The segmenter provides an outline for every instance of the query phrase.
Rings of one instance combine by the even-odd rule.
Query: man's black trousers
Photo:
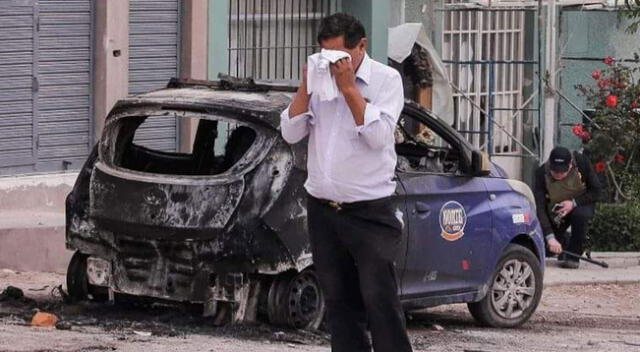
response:
[[[595,204],[590,204],[588,205],[578,206],[571,211],[562,221],[559,225],[554,226],[554,233],[565,250],[582,256],[584,249],[584,244],[588,228],[589,221],[593,218],[595,210]],[[571,234],[570,238],[567,238],[567,228],[571,225]],[[567,255],[566,259],[578,261],[578,259]]]
[[[314,263],[321,287],[324,293],[328,311],[328,321],[331,337],[332,352],[351,352],[372,351],[366,330],[370,330],[374,352],[403,352],[412,350],[406,331],[403,311],[397,295],[397,285],[394,261],[400,249],[403,224],[396,215],[397,210],[389,198],[347,206],[340,208],[330,205],[325,201],[308,196],[308,224]]]

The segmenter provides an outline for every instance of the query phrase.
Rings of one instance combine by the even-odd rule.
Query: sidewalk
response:
[[[609,264],[609,268],[604,268],[587,262],[581,261],[580,268],[576,270],[559,268],[557,258],[550,258],[546,260],[546,265],[544,282],[544,286],[577,285],[602,284],[613,283],[633,283],[640,282],[640,252],[592,252],[592,259],[599,261],[603,261]]]

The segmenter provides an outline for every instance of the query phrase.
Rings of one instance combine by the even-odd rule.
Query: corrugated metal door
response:
[[[130,0],[129,39],[129,94],[138,94],[165,87],[170,78],[178,76],[179,38],[179,0]],[[177,123],[175,117],[162,117],[146,121],[136,133],[135,142],[150,148],[167,151],[176,151],[178,143]]]
[[[91,0],[38,0],[39,5],[38,74],[39,89],[38,93],[38,134],[37,141],[38,171],[80,168],[90,151],[91,117],[92,15]]]
[[[35,163],[34,118],[34,99],[32,88],[34,73],[34,26],[35,8],[31,6],[16,6],[15,1],[0,2],[0,149],[0,173],[7,173],[9,168],[24,167],[32,168]]]
[[[92,9],[90,0],[8,0],[0,3],[0,174],[42,171],[57,171],[71,168],[78,169],[90,151],[91,82]]]

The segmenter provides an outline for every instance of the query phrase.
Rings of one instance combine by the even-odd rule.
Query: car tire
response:
[[[95,286],[89,284],[87,276],[87,260],[88,256],[78,251],[76,251],[73,255],[68,266],[66,277],[67,285],[67,292],[71,302],[75,302],[91,300],[99,302],[107,301],[108,297],[108,294],[104,288]]]
[[[541,298],[543,287],[543,276],[538,258],[527,248],[517,244],[510,244],[505,251],[498,264],[490,282],[490,286],[484,298],[478,302],[468,303],[468,309],[477,322],[485,326],[504,328],[514,328],[520,326],[528,320],[536,309]]]
[[[267,301],[267,311],[269,322],[276,325],[282,325],[298,329],[302,329],[315,330],[319,328],[323,321],[326,309],[323,295],[315,272],[310,268],[298,273],[293,273],[289,272],[278,275],[272,282],[269,291]]]

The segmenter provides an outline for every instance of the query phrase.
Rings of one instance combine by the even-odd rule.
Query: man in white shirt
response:
[[[322,19],[317,39],[323,49],[346,51],[352,59],[342,59],[329,67],[341,94],[331,101],[322,101],[315,95],[308,95],[306,69],[303,75],[303,80],[292,103],[281,115],[281,133],[287,142],[293,144],[308,136],[308,178],[305,184],[308,195],[308,226],[315,268],[327,303],[329,326],[332,337],[332,352],[372,351],[366,328],[371,331],[373,349],[377,352],[403,352],[412,350],[406,331],[403,311],[397,295],[397,285],[394,260],[399,253],[403,226],[402,213],[390,198],[395,191],[394,173],[396,162],[394,146],[394,130],[404,104],[403,88],[400,75],[397,71],[368,57],[366,53],[367,41],[363,25],[351,15],[338,13]]]

